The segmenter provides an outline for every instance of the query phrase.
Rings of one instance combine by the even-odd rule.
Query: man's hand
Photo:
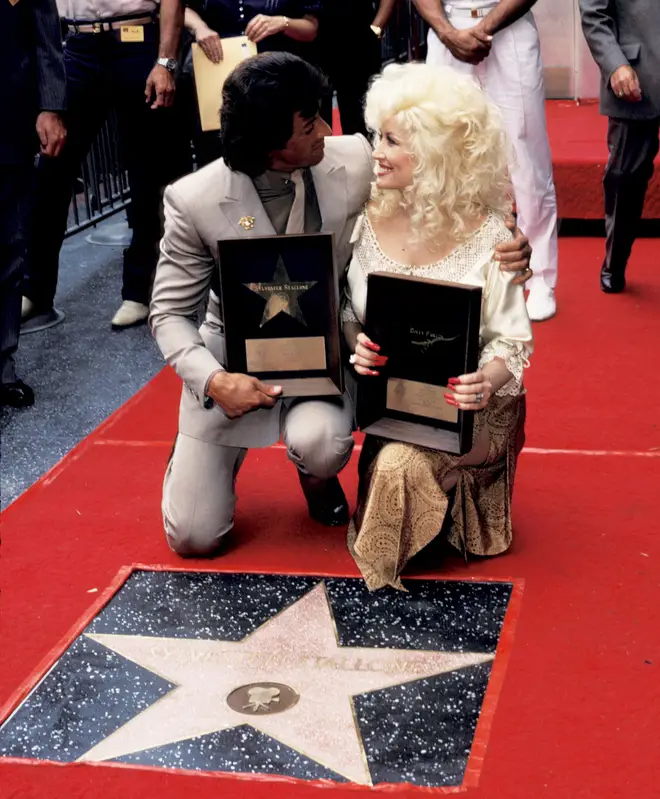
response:
[[[203,52],[211,62],[217,64],[223,59],[223,51],[221,41],[219,34],[204,24],[196,32],[196,40]]]
[[[38,115],[36,123],[36,129],[41,145],[41,153],[46,156],[51,157],[57,157],[61,152],[65,144],[67,132],[62,118],[56,112],[43,111]]]
[[[253,377],[243,374],[220,371],[213,376],[209,384],[207,394],[224,412],[227,417],[231,419],[237,418],[259,407],[272,407],[282,393],[282,388],[278,386],[268,386]]]
[[[532,277],[533,272],[529,265],[532,251],[529,241],[522,233],[517,226],[513,216],[508,216],[505,221],[507,228],[514,233],[514,238],[510,241],[496,245],[495,260],[499,261],[501,270],[507,272],[519,272],[512,282],[516,285],[523,285]]]
[[[288,22],[287,18],[283,16],[271,16],[260,14],[252,19],[247,26],[245,33],[247,37],[251,42],[258,43],[264,39],[273,35],[280,33],[286,29]]]
[[[466,30],[459,30],[452,28],[447,32],[439,37],[455,58],[463,62],[478,65],[489,55],[492,45],[492,37],[477,27]]]
[[[642,94],[640,84],[637,76],[634,70],[629,65],[623,65],[614,71],[610,80],[611,87],[616,96],[629,102],[640,102],[642,98]]]
[[[173,104],[175,89],[175,80],[174,75],[161,65],[155,64],[148,77],[145,88],[145,97],[147,103],[152,103],[151,108],[169,107]],[[155,94],[155,100],[152,101]]]

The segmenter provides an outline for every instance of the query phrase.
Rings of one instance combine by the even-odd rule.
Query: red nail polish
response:
[[[459,384],[460,382],[459,378],[449,378],[448,383],[451,385]]]
[[[458,403],[452,399],[446,399],[447,404],[458,407]]]
[[[443,395],[445,396],[444,397],[447,402],[454,401],[453,395],[447,393]]]

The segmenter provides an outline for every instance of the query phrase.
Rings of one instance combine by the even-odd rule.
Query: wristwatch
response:
[[[176,59],[168,58],[158,58],[156,63],[161,66],[168,70],[168,72],[172,73],[176,72],[177,67],[178,63]]]
[[[374,34],[380,39],[383,35],[383,31],[381,27],[375,25],[371,25],[370,27]]]

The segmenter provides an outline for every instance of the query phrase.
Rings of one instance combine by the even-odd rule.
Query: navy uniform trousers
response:
[[[22,164],[0,164],[0,371],[0,383],[7,384],[17,381],[13,357],[18,345],[21,310],[21,283],[24,271],[27,234],[26,230],[28,222],[33,172],[33,164],[28,161]]]
[[[41,312],[52,308],[57,284],[59,254],[65,230],[73,186],[80,166],[108,113],[115,110],[119,131],[121,160],[127,170],[132,200],[128,217],[132,228],[132,242],[124,253],[122,299],[148,304],[152,279],[158,256],[158,245],[161,233],[161,194],[165,185],[184,173],[186,150],[171,109],[151,109],[145,98],[145,83],[158,55],[158,21],[144,26],[144,42],[122,42],[119,31],[92,33],[69,33],[65,41],[65,63],[67,82],[67,112],[68,140],[61,157],[56,159],[41,158],[37,172],[35,208],[32,221],[35,233],[28,252],[28,266],[23,292]]]

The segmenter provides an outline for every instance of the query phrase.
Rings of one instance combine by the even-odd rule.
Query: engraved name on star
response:
[[[247,288],[262,297],[266,302],[260,326],[261,328],[269,321],[280,313],[286,313],[303,324],[307,324],[302,313],[299,303],[299,297],[313,287],[317,281],[295,282],[290,279],[285,265],[280,255],[272,282],[255,282],[242,284]]]
[[[80,761],[104,761],[247,724],[355,783],[371,785],[371,777],[352,702],[354,695],[375,691],[490,661],[493,654],[388,649],[340,646],[324,583],[320,584],[239,642],[108,634],[87,634],[89,638],[176,685],[174,689],[85,753]],[[226,699],[239,687],[264,682],[288,686],[300,696],[297,702],[283,713],[248,716],[231,708]]]

